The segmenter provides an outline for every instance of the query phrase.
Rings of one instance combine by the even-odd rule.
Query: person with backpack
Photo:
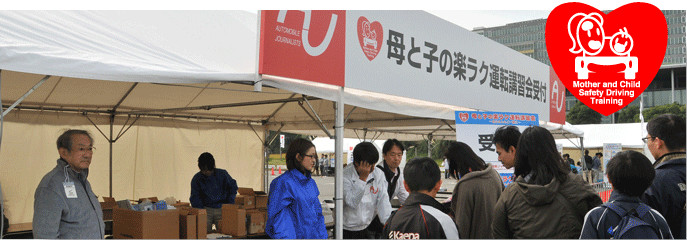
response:
[[[646,239],[673,239],[671,231],[664,217],[656,210],[641,202],[640,197],[651,184],[655,176],[655,172],[649,159],[639,152],[629,150],[621,152],[614,156],[607,165],[606,173],[610,182],[613,187],[613,191],[608,202],[591,210],[586,214],[580,238],[585,239],[635,238]]]

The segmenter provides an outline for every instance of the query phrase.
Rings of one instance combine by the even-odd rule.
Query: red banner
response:
[[[342,86],[345,84],[345,11],[329,11],[267,10],[261,12],[260,59],[259,73]]]
[[[566,118],[566,89],[556,74],[553,68],[550,66],[550,77],[549,75],[551,89],[550,104],[549,121],[552,122],[564,125]]]

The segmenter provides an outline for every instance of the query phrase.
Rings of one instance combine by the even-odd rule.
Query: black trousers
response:
[[[378,239],[382,238],[382,231],[384,226],[379,219],[377,215],[375,217],[367,228],[360,231],[349,231],[343,228],[343,239]]]

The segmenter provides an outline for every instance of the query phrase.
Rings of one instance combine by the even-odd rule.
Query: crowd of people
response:
[[[685,120],[675,115],[660,115],[647,124],[647,136],[643,138],[656,162],[652,163],[643,154],[626,150],[610,158],[605,171],[614,190],[606,204],[581,176],[572,172],[569,157],[559,155],[552,134],[542,127],[532,126],[520,133],[517,127],[507,126],[497,129],[493,137],[498,157],[505,167],[514,169],[514,181],[505,188],[498,173],[463,142],[451,142],[444,155],[449,175],[457,179],[450,202],[440,203],[435,198],[442,184],[441,170],[436,162],[428,157],[409,160],[401,171],[400,165],[405,147],[396,139],[387,140],[382,149],[382,162],[378,164],[379,154],[373,143],[363,142],[354,147],[352,163],[343,169],[343,237],[361,239],[384,238],[394,239],[425,238],[447,239],[470,238],[610,238],[636,237],[641,238],[685,238]],[[102,238],[104,234],[102,211],[87,179],[94,141],[88,132],[81,130],[68,130],[57,139],[58,158],[56,167],[42,179],[35,193],[33,232],[35,238]],[[319,164],[316,148],[308,139],[297,139],[291,142],[286,153],[287,171],[272,181],[269,188],[268,215],[265,231],[270,238],[319,239],[329,238],[319,198],[319,189],[312,177]],[[208,209],[208,231],[221,217],[220,204],[233,203],[236,195],[237,183],[226,170],[215,167],[214,157],[209,153],[202,153],[198,159],[199,172],[191,180],[191,203],[193,207]],[[402,206],[394,212],[389,201],[397,197]],[[592,168],[598,166],[592,158]]]

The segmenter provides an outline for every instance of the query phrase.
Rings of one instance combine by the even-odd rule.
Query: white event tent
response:
[[[2,101],[3,125],[0,130],[0,183],[6,212],[12,223],[30,222],[33,214],[33,193],[42,176],[52,168],[57,155],[54,140],[66,128],[87,129],[93,134],[96,149],[88,176],[96,195],[127,199],[154,196],[187,200],[190,192],[190,178],[197,172],[196,159],[203,152],[211,152],[217,160],[217,167],[227,169],[242,187],[266,188],[266,168],[265,147],[279,135],[268,136],[269,131],[284,131],[337,138],[337,158],[341,158],[342,137],[368,136],[372,139],[397,138],[403,140],[438,139],[455,139],[454,110],[491,110],[460,106],[288,78],[258,74],[258,47],[259,18],[253,13],[241,11],[0,11],[0,97]],[[582,137],[584,133],[570,126],[541,121],[541,125],[548,128],[559,137]],[[337,206],[341,205],[341,161],[337,161]],[[341,214],[337,213],[337,225],[341,224]]]

